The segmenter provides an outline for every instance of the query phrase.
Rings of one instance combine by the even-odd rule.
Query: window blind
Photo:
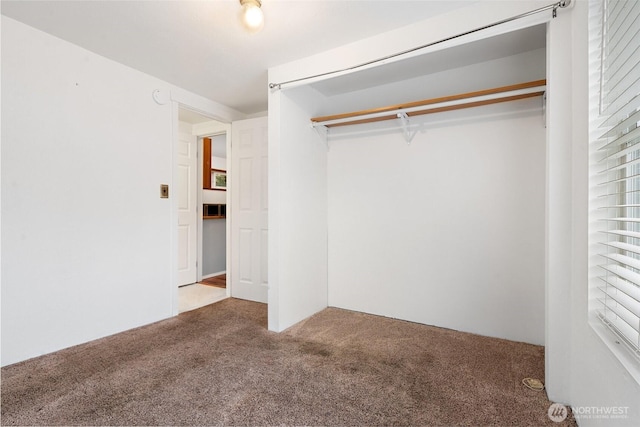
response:
[[[596,158],[596,180],[599,190],[599,205],[606,213],[603,219],[606,225],[603,229],[604,237],[600,242],[599,281],[595,290],[597,315],[640,358],[640,1],[630,0],[603,0],[601,12],[599,82],[599,124]]]

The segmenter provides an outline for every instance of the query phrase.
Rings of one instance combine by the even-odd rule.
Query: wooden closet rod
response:
[[[370,109],[333,115],[310,118],[313,126],[323,125],[327,127],[343,126],[348,125],[374,122],[393,119],[397,119],[403,113],[410,117],[420,115],[475,107],[533,97],[543,95],[546,89],[546,79],[528,82],[478,91],[459,94]]]

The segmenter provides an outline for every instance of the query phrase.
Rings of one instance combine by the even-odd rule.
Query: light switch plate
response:
[[[168,198],[169,196],[169,186],[166,184],[161,184],[160,187],[160,197],[163,198]]]

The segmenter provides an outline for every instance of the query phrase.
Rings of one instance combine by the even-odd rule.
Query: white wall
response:
[[[218,273],[226,272],[226,250],[227,246],[226,223],[226,219],[208,219],[202,221],[202,276],[206,278]]]
[[[202,202],[208,204],[227,204],[227,196],[225,191],[211,190],[202,190]]]
[[[309,120],[317,110],[319,98],[311,89],[301,88],[286,92],[280,92],[270,99],[270,109],[276,106],[280,114],[278,118],[286,119],[286,125],[269,117],[269,293],[269,330],[281,331],[326,307],[327,302],[327,148],[316,133],[309,125]]]
[[[214,169],[227,170],[227,161],[226,157],[220,156],[220,154],[226,153],[226,134],[212,136],[211,140],[212,148],[211,167]]]
[[[212,156],[211,163],[211,165],[213,169],[226,170],[226,163],[227,165],[226,158]],[[223,137],[223,143],[226,143],[224,139]]]
[[[544,233],[545,131],[540,98],[422,117],[424,125],[409,146],[404,142],[401,131],[375,132],[369,124],[350,128],[369,128],[369,135],[341,136],[332,142],[328,160],[329,258],[329,305],[491,336],[538,344],[544,344]]]
[[[171,124],[177,121],[177,107],[171,103],[157,105],[151,96],[156,88],[203,111],[232,119],[236,112],[2,16],[2,363],[9,364],[169,317],[174,311],[174,272],[177,248],[174,244],[172,199],[159,199],[159,185],[172,183],[173,139],[178,134]]]

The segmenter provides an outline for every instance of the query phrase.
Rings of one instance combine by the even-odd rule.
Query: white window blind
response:
[[[597,120],[599,124],[595,168],[595,180],[597,184],[598,202],[605,226],[602,230],[604,238],[600,240],[598,284],[594,291],[596,312],[599,318],[624,342],[630,347],[636,356],[640,358],[640,0],[603,0],[600,13],[599,46],[599,95],[598,99],[599,115]]]

